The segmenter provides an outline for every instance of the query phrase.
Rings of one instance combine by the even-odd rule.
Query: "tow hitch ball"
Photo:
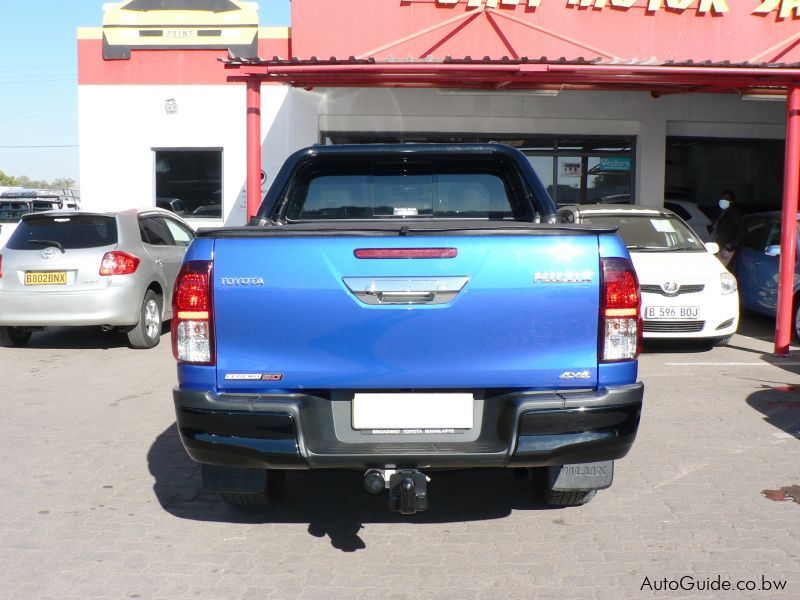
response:
[[[427,510],[429,504],[428,500],[427,489],[428,478],[422,473],[416,470],[393,470],[371,469],[365,473],[363,482],[365,490],[371,494],[377,495],[387,488],[389,489],[389,495],[388,506],[389,510],[406,515],[412,515],[417,512]]]

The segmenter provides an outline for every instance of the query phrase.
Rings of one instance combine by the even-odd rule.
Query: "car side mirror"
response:
[[[715,242],[709,242],[704,244],[705,247],[708,252],[712,254],[717,254],[720,250],[719,245]]]
[[[769,245],[771,246],[767,246],[764,253],[769,256],[779,256],[781,252],[781,248],[780,245]]]

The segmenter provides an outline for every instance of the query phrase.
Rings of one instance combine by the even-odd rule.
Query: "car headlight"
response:
[[[733,293],[737,291],[737,282],[734,276],[727,272],[720,274],[721,286],[721,290],[723,295]]]

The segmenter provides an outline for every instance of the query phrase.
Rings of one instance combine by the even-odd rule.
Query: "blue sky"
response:
[[[13,3],[15,8],[3,7],[3,34],[0,38],[0,170],[10,175],[50,180],[66,176],[78,181],[77,54],[76,30],[80,26],[100,26],[102,22],[102,0],[38,0]],[[290,25],[289,0],[259,0],[261,25]],[[61,148],[40,146],[66,146]]]

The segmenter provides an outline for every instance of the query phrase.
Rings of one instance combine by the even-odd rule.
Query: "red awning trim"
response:
[[[425,87],[493,89],[529,89],[571,86],[596,89],[642,89],[663,92],[705,91],[728,92],[757,89],[766,93],[783,94],[784,88],[800,83],[800,64],[696,63],[689,61],[682,63],[609,63],[582,59],[549,61],[545,58],[533,60],[526,59],[474,60],[469,57],[460,60],[430,61],[379,61],[352,58],[345,60],[271,60],[234,58],[224,61],[226,68],[237,71],[231,78],[252,77],[296,87]]]

